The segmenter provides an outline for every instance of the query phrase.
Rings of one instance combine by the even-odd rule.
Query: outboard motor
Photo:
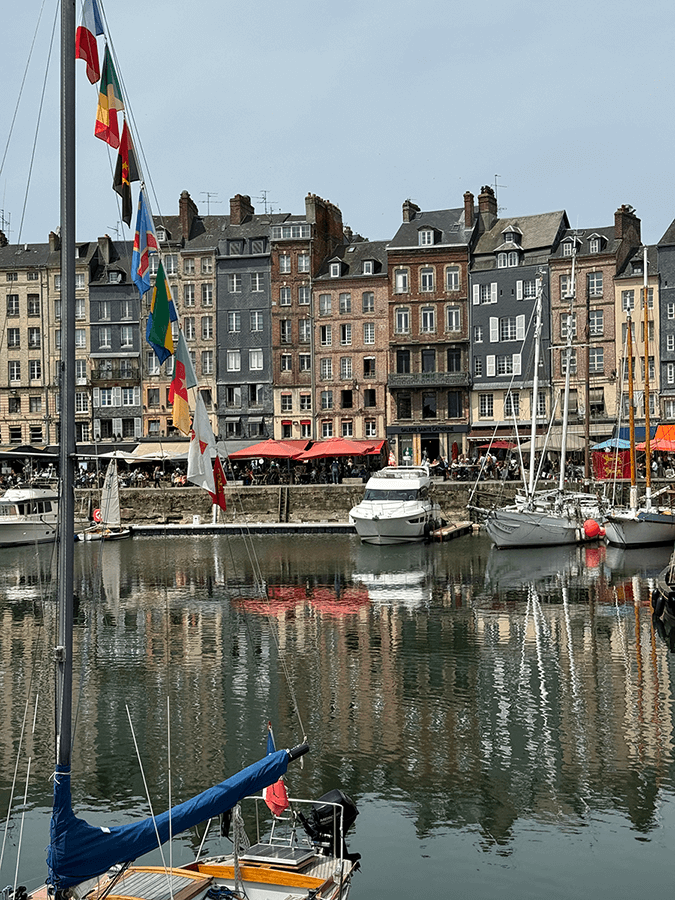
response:
[[[338,855],[340,848],[338,841],[342,841],[342,856],[355,862],[361,858],[359,853],[349,854],[345,839],[346,834],[354,823],[358,814],[357,805],[344,792],[338,789],[333,789],[325,794],[312,804],[313,808],[308,818],[299,813],[299,818],[307,834],[323,855]],[[340,836],[340,827],[341,823],[343,830]]]

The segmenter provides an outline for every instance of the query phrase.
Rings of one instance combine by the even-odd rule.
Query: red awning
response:
[[[505,440],[495,440],[490,443],[486,443],[479,446],[477,449],[513,449],[518,445],[514,442]]]
[[[374,449],[379,441],[357,441],[339,437],[315,442],[310,449],[300,454],[299,458],[303,460],[342,456],[361,456],[380,452]],[[380,441],[380,448],[384,441]]]
[[[307,441],[299,442],[299,445],[294,446],[278,440],[269,439],[264,441],[243,449],[235,451],[229,454],[229,459],[242,459],[257,458],[270,459],[274,458],[291,459],[298,458],[307,445]]]

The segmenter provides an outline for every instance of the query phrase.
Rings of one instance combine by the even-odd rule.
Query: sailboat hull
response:
[[[571,545],[587,540],[582,529],[576,519],[571,519],[563,515],[556,515],[536,510],[525,510],[514,507],[493,510],[489,512],[485,521],[485,528],[493,544],[498,548],[517,547],[535,547]]]
[[[623,547],[630,547],[651,546],[675,542],[675,515],[657,510],[638,510],[637,512],[627,511],[626,513],[614,512],[608,516],[605,525],[607,541],[611,544]]]

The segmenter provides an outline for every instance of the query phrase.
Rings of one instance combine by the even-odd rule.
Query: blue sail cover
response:
[[[170,823],[172,834],[177,834],[209,818],[217,816],[231,808],[244,797],[253,795],[277,781],[287,770],[289,756],[286,750],[279,750],[210,789],[158,816],[127,825],[106,827],[94,826],[75,816],[72,810],[69,768],[57,766],[54,789],[54,799],[47,861],[49,869],[48,883],[60,890],[105,873],[114,864],[129,862],[158,847],[157,830],[160,844],[168,841]]]

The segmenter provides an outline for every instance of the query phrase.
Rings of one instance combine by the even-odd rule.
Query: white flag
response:
[[[211,453],[211,449],[215,449],[216,443],[207,412],[200,392],[197,392],[188,457],[187,480],[192,483],[210,492],[215,494],[215,486]]]

